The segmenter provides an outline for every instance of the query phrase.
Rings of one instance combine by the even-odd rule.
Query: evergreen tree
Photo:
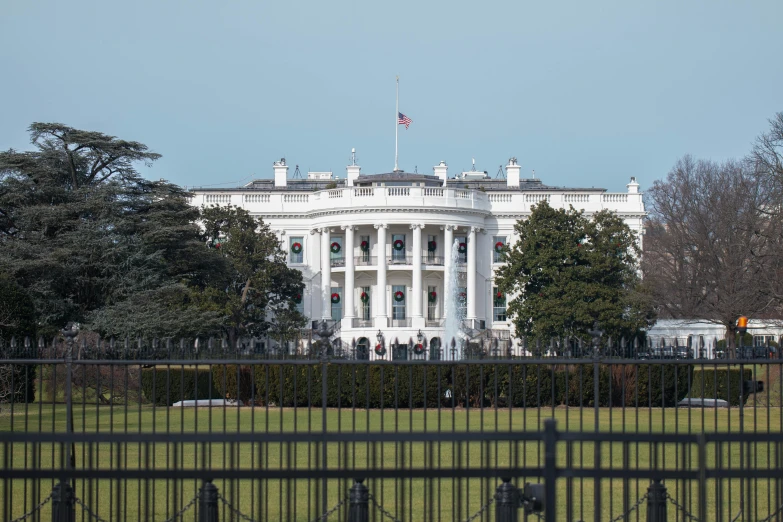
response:
[[[189,205],[187,191],[166,182],[143,179],[134,168],[140,162],[148,165],[160,157],[141,143],[123,140],[97,132],[82,131],[60,124],[35,123],[29,127],[35,150],[26,152],[10,150],[0,153],[0,269],[13,277],[32,299],[41,334],[52,334],[71,321],[85,324],[107,335],[138,334],[161,334],[177,322],[197,326],[176,331],[181,334],[209,333],[217,328],[218,315],[189,305],[200,288],[205,288],[222,275],[223,258],[205,251],[202,237],[196,223],[199,211]]]
[[[596,321],[608,336],[629,336],[652,324],[652,310],[645,294],[641,292],[637,264],[640,253],[634,234],[620,218],[608,211],[601,211],[588,220],[581,211],[555,209],[544,202],[534,207],[528,220],[521,220],[514,226],[519,239],[506,253],[506,264],[498,270],[496,281],[501,292],[515,296],[508,302],[508,312],[515,326],[517,334],[541,338],[568,336],[585,338]]]
[[[208,243],[228,264],[227,276],[223,287],[211,287],[204,295],[203,307],[219,312],[223,319],[223,329],[232,344],[241,336],[261,336],[270,333],[280,340],[289,340],[295,337],[296,332],[306,324],[306,318],[296,311],[295,298],[303,293],[304,288],[301,271],[287,267],[286,254],[281,248],[279,239],[261,219],[251,216],[246,210],[236,207],[211,206],[201,209],[201,220]]]

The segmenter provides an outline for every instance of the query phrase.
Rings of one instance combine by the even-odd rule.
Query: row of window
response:
[[[392,285],[391,299],[392,305],[392,320],[406,320],[406,287],[402,285]],[[507,321],[505,295],[498,297],[499,293],[498,287],[493,287],[492,297],[493,305],[493,321]],[[363,320],[372,320],[371,309],[370,286],[359,287],[360,303],[359,318]],[[331,318],[336,321],[341,320],[343,316],[343,289],[339,287],[332,287],[330,295],[338,297],[331,300]],[[439,320],[437,301],[428,299],[427,320]],[[458,287],[458,295],[463,296],[458,302],[460,309],[460,317],[466,317],[466,298],[467,292],[465,287]],[[437,294],[437,286],[428,286],[427,295]],[[304,315],[304,305],[301,301],[297,306],[297,310]],[[360,297],[366,295],[365,300]],[[395,297],[401,294],[401,298]]]
[[[289,262],[293,264],[304,264],[304,236],[295,236],[289,238]],[[391,238],[392,252],[392,261],[406,261],[406,251],[404,247],[406,240],[406,234],[392,234]],[[493,263],[503,263],[503,253],[495,245],[506,245],[506,236],[493,236]],[[438,236],[428,234],[426,246],[428,259],[434,260],[439,249]],[[331,245],[338,245],[331,249],[330,259],[342,259],[344,255],[342,237],[331,237]],[[371,240],[369,236],[360,236],[359,241],[361,256],[366,263],[370,261]],[[458,253],[460,262],[467,263],[467,250]],[[458,236],[454,239],[461,244],[467,244],[467,238],[463,236]],[[401,244],[402,248],[394,247]],[[435,248],[430,248],[431,244]]]

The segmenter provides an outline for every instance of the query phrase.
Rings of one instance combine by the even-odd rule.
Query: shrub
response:
[[[725,400],[732,406],[738,406],[745,403],[748,397],[747,391],[742,385],[742,381],[752,380],[752,372],[751,368],[745,368],[741,376],[739,368],[697,368],[693,374],[693,380],[691,388],[690,398],[704,398]],[[739,397],[742,392],[742,398]]]
[[[231,364],[216,364],[211,367],[213,387],[218,390],[218,396],[228,399],[237,399],[246,404],[253,400],[253,372],[251,367],[246,365],[239,366]]]
[[[216,389],[212,377],[211,371],[207,368],[161,368],[142,369],[141,378],[142,393],[145,400],[156,405],[167,406],[182,400],[209,399],[223,398]]]
[[[29,364],[6,364],[0,366],[0,403],[31,403],[35,401],[36,384],[36,366]]]

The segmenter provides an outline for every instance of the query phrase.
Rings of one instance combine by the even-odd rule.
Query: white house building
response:
[[[457,296],[454,315],[459,314],[465,336],[494,340],[494,347],[508,348],[514,343],[506,315],[506,296],[499,296],[494,280],[501,258],[495,247],[515,241],[514,224],[530,215],[531,207],[544,200],[555,208],[583,208],[587,215],[605,209],[615,211],[641,237],[644,207],[638,183],[632,177],[624,193],[609,193],[599,188],[567,188],[544,185],[539,179],[521,179],[519,163],[513,157],[505,167],[505,179],[493,179],[484,172],[472,171],[449,177],[447,164],[441,160],[430,175],[398,171],[366,175],[355,162],[347,167],[346,177],[338,179],[330,172],[315,172],[289,177],[289,167],[284,159],[273,163],[273,179],[259,179],[235,189],[194,189],[193,205],[236,205],[260,217],[275,230],[288,254],[289,265],[302,270],[306,288],[300,304],[301,311],[315,321],[324,320],[333,326],[333,341],[345,347],[354,347],[372,359],[387,348],[404,349],[398,357],[460,358],[459,349],[453,349],[453,332],[449,332],[447,296]],[[446,281],[454,273],[453,286]]]

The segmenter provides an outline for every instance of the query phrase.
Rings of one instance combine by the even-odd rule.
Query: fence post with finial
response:
[[[356,479],[349,491],[349,497],[348,522],[369,522],[369,490],[363,483],[364,479]]]
[[[52,522],[75,522],[75,506],[73,489],[66,480],[62,480],[54,486],[52,493]]]
[[[666,488],[662,483],[660,479],[654,479],[648,488],[647,497],[647,522],[667,522],[667,506],[666,499],[667,493]]]
[[[199,490],[198,497],[198,522],[218,522],[218,491],[216,486],[212,483],[211,479],[206,479]]]
[[[517,522],[518,520],[520,505],[519,490],[511,482],[510,478],[502,477],[502,482],[497,488],[495,496],[495,513],[497,522]]]

